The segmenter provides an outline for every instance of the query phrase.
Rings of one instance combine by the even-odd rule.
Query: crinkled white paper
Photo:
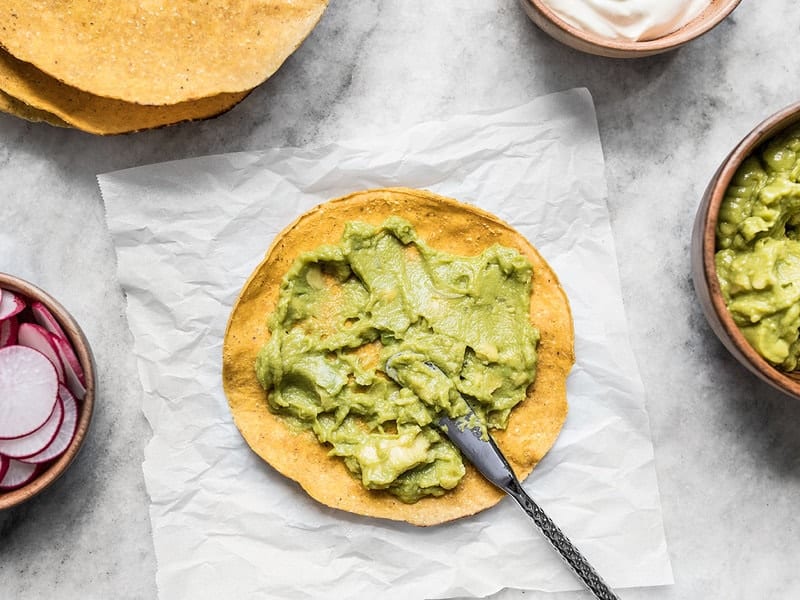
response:
[[[390,186],[419,187],[479,205],[508,221],[534,243],[557,272],[570,299],[575,321],[577,362],[568,382],[570,415],[556,444],[524,486],[615,588],[671,583],[644,393],[628,339],[605,195],[604,164],[591,97],[586,90],[570,90],[501,112],[458,116],[378,139],[343,142],[312,149],[284,148],[191,159],[126,170],[98,176],[118,260],[119,281],[127,295],[128,314],[144,395],[144,411],[154,431],[143,466],[149,495],[161,598],[194,600],[228,598],[419,598],[482,597],[503,589],[578,590],[581,585],[521,511],[509,499],[474,517],[430,529],[360,517],[321,506],[251,453],[235,428],[220,384],[221,346],[228,315],[241,286],[261,259],[274,236],[302,212],[323,201],[360,189]]]

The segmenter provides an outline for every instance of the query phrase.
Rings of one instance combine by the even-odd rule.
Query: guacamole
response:
[[[795,128],[770,140],[756,153],[746,159],[733,178],[720,209],[717,237],[716,267],[724,299],[735,322],[751,345],[769,362],[786,371],[796,370],[800,354],[800,193],[800,128]]]
[[[349,221],[338,244],[324,245],[298,256],[283,279],[276,309],[268,318],[270,337],[257,356],[256,374],[267,395],[269,407],[294,427],[312,431],[368,490],[386,490],[409,504],[427,495],[438,496],[457,486],[466,470],[459,452],[433,424],[439,414],[457,417],[466,413],[465,398],[490,428],[505,428],[512,408],[524,399],[536,373],[539,332],[528,322],[533,267],[517,250],[495,245],[476,256],[455,256],[431,248],[419,238],[411,224],[400,217],[389,217],[379,226]],[[406,358],[399,384],[386,375],[386,361],[400,354]]]

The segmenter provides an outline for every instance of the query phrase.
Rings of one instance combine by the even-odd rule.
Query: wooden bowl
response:
[[[780,132],[800,122],[800,101],[769,117],[749,133],[733,150],[723,162],[711,180],[704,194],[697,213],[692,234],[691,247],[691,264],[694,286],[702,308],[711,327],[720,340],[739,362],[767,383],[789,395],[800,398],[800,371],[787,373],[776,368],[759,355],[747,341],[735,323],[727,308],[721,292],[715,264],[716,242],[716,231],[720,206],[731,180],[741,163],[763,143]]]
[[[611,39],[576,28],[563,20],[546,4],[546,0],[520,0],[525,11],[534,23],[553,38],[575,49],[592,54],[614,58],[640,58],[665,52],[679,47],[709,31],[721,22],[737,7],[741,0],[711,0],[710,5],[697,17],[683,27],[665,36],[650,41],[632,41]]]
[[[46,466],[31,482],[19,488],[6,492],[0,491],[0,510],[16,506],[31,498],[45,489],[64,473],[76,456],[87,434],[93,413],[96,385],[94,360],[88,341],[77,323],[64,307],[48,294],[32,284],[19,278],[0,272],[0,287],[19,293],[32,300],[37,300],[43,303],[57,320],[68,337],[83,369],[86,381],[86,394],[83,400],[79,402],[79,414],[75,436],[65,452]]]

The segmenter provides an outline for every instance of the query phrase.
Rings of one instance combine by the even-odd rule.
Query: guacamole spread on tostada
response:
[[[257,356],[256,370],[271,410],[285,418],[294,427],[311,430],[367,489],[388,491],[405,502],[414,502],[427,495],[438,496],[455,487],[466,473],[461,454],[434,424],[439,414],[457,417],[466,413],[465,398],[488,427],[505,429],[512,408],[523,400],[536,375],[538,331],[529,321],[532,273],[531,263],[515,249],[493,244],[476,256],[459,256],[431,248],[419,237],[410,222],[392,215],[377,227],[363,222],[347,222],[339,243],[322,245],[297,257],[283,279],[276,308],[268,319],[270,337]],[[400,354],[436,365],[434,370],[406,365],[407,387],[386,376],[386,360]]]
[[[551,266],[521,233],[486,210],[420,189],[392,188],[358,191],[318,205],[298,217],[273,238],[263,260],[253,269],[232,307],[222,347],[222,382],[234,423],[251,449],[277,472],[299,484],[305,492],[324,505],[353,513],[428,526],[473,514],[496,504],[505,495],[462,459],[430,421],[440,413],[456,414],[469,402],[494,426],[492,437],[522,481],[552,447],[567,417],[566,379],[574,361],[574,332],[568,299]],[[274,470],[264,469],[263,476],[269,480]]]

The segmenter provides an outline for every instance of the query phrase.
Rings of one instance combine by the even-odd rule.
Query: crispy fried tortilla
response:
[[[230,109],[243,99],[248,93],[223,94],[166,106],[147,106],[96,96],[67,85],[49,76],[30,64],[20,61],[0,48],[0,90],[17,102],[10,110],[6,107],[0,107],[4,111],[34,121],[42,121],[61,126],[71,126],[93,134],[106,135],[133,132],[185,121],[204,119],[218,115]]]
[[[223,384],[235,423],[252,449],[279,472],[299,483],[307,493],[325,505],[362,515],[405,521],[418,525],[434,525],[478,512],[496,504],[503,496],[468,465],[466,476],[454,490],[440,497],[426,497],[410,505],[383,491],[368,491],[348,471],[340,459],[329,455],[311,432],[298,432],[267,408],[266,394],[257,381],[254,368],[257,355],[270,334],[265,322],[276,306],[282,278],[300,253],[340,240],[346,221],[362,221],[378,226],[392,214],[408,219],[428,245],[456,255],[476,255],[494,243],[517,249],[532,263],[534,275],[529,319],[540,333],[538,372],[525,400],[512,411],[507,430],[492,434],[521,479],[527,476],[556,440],[567,414],[566,379],[574,361],[572,320],[568,300],[555,275],[547,263],[521,234],[486,211],[424,191],[400,188],[359,192],[321,205],[302,216],[276,237],[266,256],[245,285],[231,313],[223,348]]]
[[[71,127],[67,123],[55,116],[45,111],[35,108],[20,101],[4,92],[0,85],[0,111],[33,122],[44,122],[54,126],[65,128]]]
[[[49,75],[71,86],[95,95],[148,105],[170,105],[226,93],[242,93],[255,87],[272,75],[313,29],[327,5],[327,0],[221,0],[165,2],[161,0],[70,0],[5,0],[0,6],[0,45],[18,59],[31,63]]]

